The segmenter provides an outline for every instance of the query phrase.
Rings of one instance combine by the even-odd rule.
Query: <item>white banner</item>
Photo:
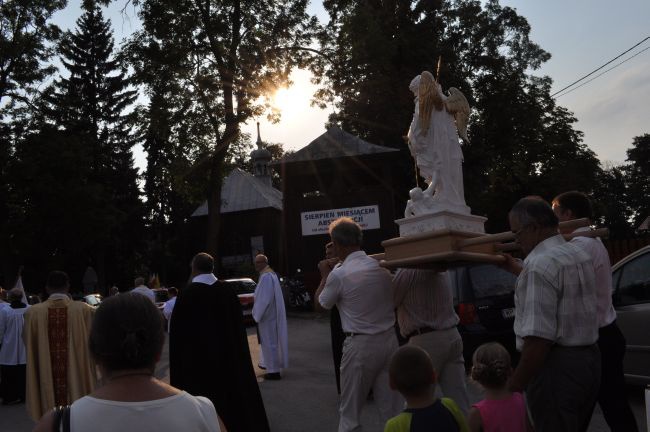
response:
[[[377,205],[359,207],[303,212],[301,214],[302,236],[327,234],[329,225],[333,221],[341,217],[349,217],[359,224],[363,230],[376,229],[380,228],[379,212]]]

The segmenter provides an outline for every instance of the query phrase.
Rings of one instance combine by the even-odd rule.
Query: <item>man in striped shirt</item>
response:
[[[599,329],[598,345],[601,352],[601,384],[598,397],[599,403],[606,421],[612,431],[637,432],[638,427],[626,396],[626,387],[624,374],[623,361],[626,349],[626,341],[616,323],[617,314],[612,304],[612,271],[608,252],[600,239],[583,236],[573,237],[571,242],[579,246],[589,254],[593,261],[596,277],[594,288],[598,301],[597,314]],[[553,210],[561,222],[583,218],[592,219],[592,208],[589,198],[583,193],[576,191],[569,191],[561,194],[554,198],[552,205]],[[589,227],[582,227],[574,231],[589,231]]]
[[[538,198],[522,198],[509,213],[510,226],[526,257],[520,269],[512,259],[507,260],[509,269],[519,273],[515,293],[516,312],[514,325],[517,347],[521,352],[521,359],[509,382],[510,391],[526,391],[527,401],[536,432],[579,431],[585,430],[599,389],[601,368],[600,353],[596,344],[598,338],[597,303],[593,288],[595,281],[593,264],[588,254],[574,244],[566,242],[558,232],[558,219],[549,205]]]
[[[453,309],[453,298],[446,274],[426,269],[398,269],[393,279],[393,294],[401,336],[409,339],[409,344],[419,346],[429,354],[438,378],[438,396],[444,396],[453,400],[465,415],[469,408],[466,386],[462,339],[457,329],[459,318]]]

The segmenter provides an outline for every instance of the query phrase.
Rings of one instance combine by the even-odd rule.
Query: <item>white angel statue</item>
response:
[[[453,87],[449,89],[449,96],[444,95],[440,86],[429,71],[425,71],[412,80],[409,87],[415,96],[415,109],[413,119],[408,133],[409,147],[418,167],[428,186],[424,193],[432,195],[436,205],[434,210],[448,210],[463,214],[470,214],[470,209],[465,203],[463,186],[462,163],[463,158],[459,137],[468,142],[466,131],[470,108],[466,98],[459,90]]]

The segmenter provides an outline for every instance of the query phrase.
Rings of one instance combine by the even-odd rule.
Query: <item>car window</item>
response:
[[[85,297],[86,303],[87,303],[92,306],[97,306],[101,303],[101,299],[94,295],[89,295]]]
[[[633,304],[645,303],[650,301],[650,253],[646,253],[630,261],[617,271],[621,272],[617,290],[615,297],[617,306],[621,306]]]
[[[469,280],[473,289],[474,298],[478,299],[487,297],[511,294],[515,288],[516,276],[511,273],[493,265],[481,265],[469,268]]]

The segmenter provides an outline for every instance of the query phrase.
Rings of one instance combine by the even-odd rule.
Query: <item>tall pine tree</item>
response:
[[[136,252],[143,244],[142,234],[144,211],[137,182],[138,174],[133,162],[132,148],[138,139],[132,131],[133,113],[128,111],[138,95],[132,88],[124,64],[115,50],[110,21],[105,19],[100,8],[94,0],[83,1],[84,14],[77,20],[75,32],[66,32],[60,44],[61,61],[68,73],[54,84],[46,95],[48,117],[61,129],[79,138],[84,144],[90,157],[90,172],[88,181],[97,185],[104,203],[101,210],[110,216],[109,236],[98,240],[90,255],[97,264],[100,275],[110,282],[130,279],[135,270]],[[104,263],[111,263],[109,268],[104,269]]]

